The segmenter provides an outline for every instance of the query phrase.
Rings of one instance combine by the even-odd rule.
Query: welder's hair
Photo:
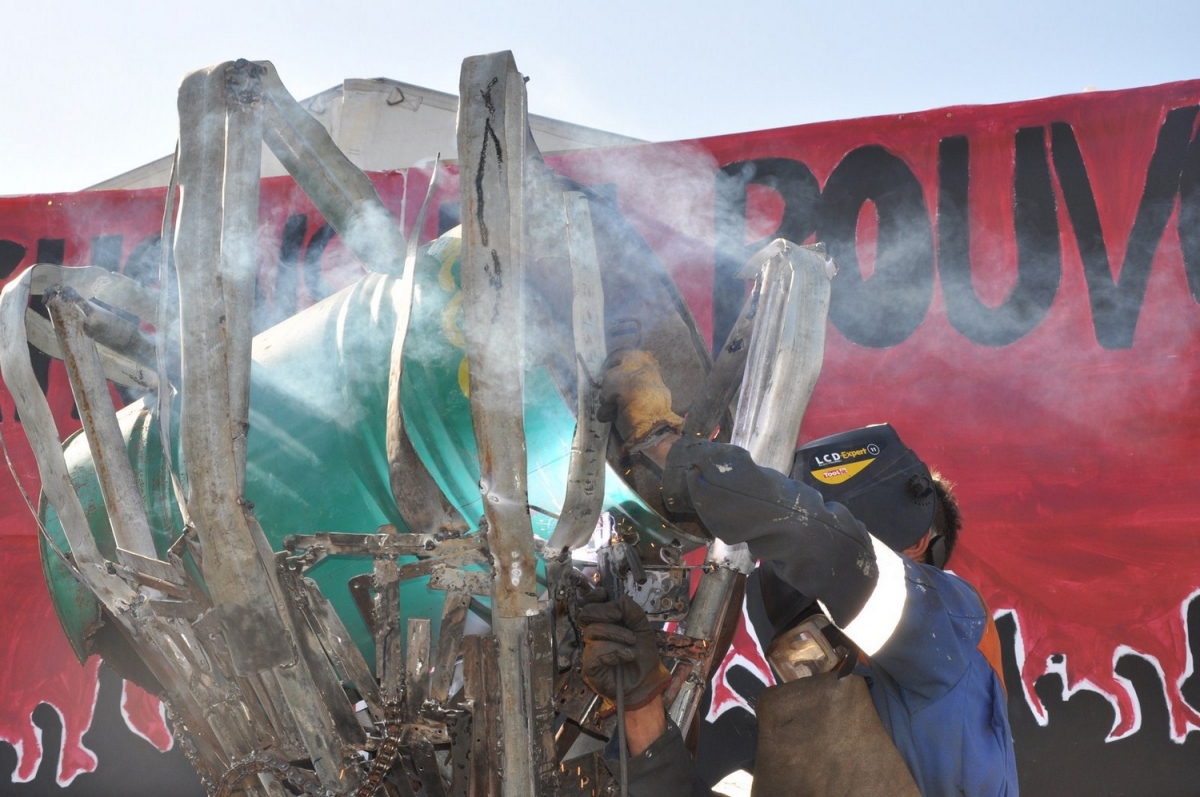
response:
[[[941,537],[941,548],[940,563],[935,560],[932,543],[926,555],[928,562],[944,567],[949,560],[956,544],[962,524],[961,513],[953,489],[953,484],[936,471],[930,471],[937,500],[933,523],[934,534]]]

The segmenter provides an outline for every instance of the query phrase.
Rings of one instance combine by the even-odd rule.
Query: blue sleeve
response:
[[[901,686],[919,700],[934,701],[946,694],[963,677],[978,654],[978,647],[988,620],[987,609],[976,591],[963,579],[928,565],[918,564],[903,557],[905,572],[905,605],[898,625],[886,643],[871,657],[872,665],[884,670]],[[918,710],[920,706],[911,706],[911,710]]]

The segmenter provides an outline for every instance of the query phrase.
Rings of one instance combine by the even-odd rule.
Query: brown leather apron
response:
[[[795,796],[834,797],[853,794],[857,797],[921,797],[918,787],[878,716],[864,678],[852,674],[839,679],[836,671],[799,679],[763,690],[757,702],[758,740],[752,797],[791,797]]]

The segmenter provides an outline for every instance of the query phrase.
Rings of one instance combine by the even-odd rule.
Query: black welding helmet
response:
[[[929,468],[902,442],[890,424],[880,424],[845,432],[810,442],[796,451],[791,478],[814,487],[829,501],[844,504],[872,535],[898,553],[918,542],[931,527],[937,503]]]

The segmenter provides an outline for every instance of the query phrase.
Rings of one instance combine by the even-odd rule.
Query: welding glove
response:
[[[636,453],[652,446],[660,440],[663,433],[681,431],[683,419],[672,410],[670,391],[663,382],[658,363],[653,354],[640,350],[627,350],[615,354],[609,359],[601,391],[602,401],[617,408],[615,425],[628,451]]]
[[[585,682],[598,694],[615,704],[617,695],[617,671],[621,670],[627,711],[642,708],[661,695],[669,687],[670,675],[659,657],[655,632],[643,610],[628,596],[623,596],[616,602],[588,603],[581,608],[578,619],[584,638],[582,673]]]

